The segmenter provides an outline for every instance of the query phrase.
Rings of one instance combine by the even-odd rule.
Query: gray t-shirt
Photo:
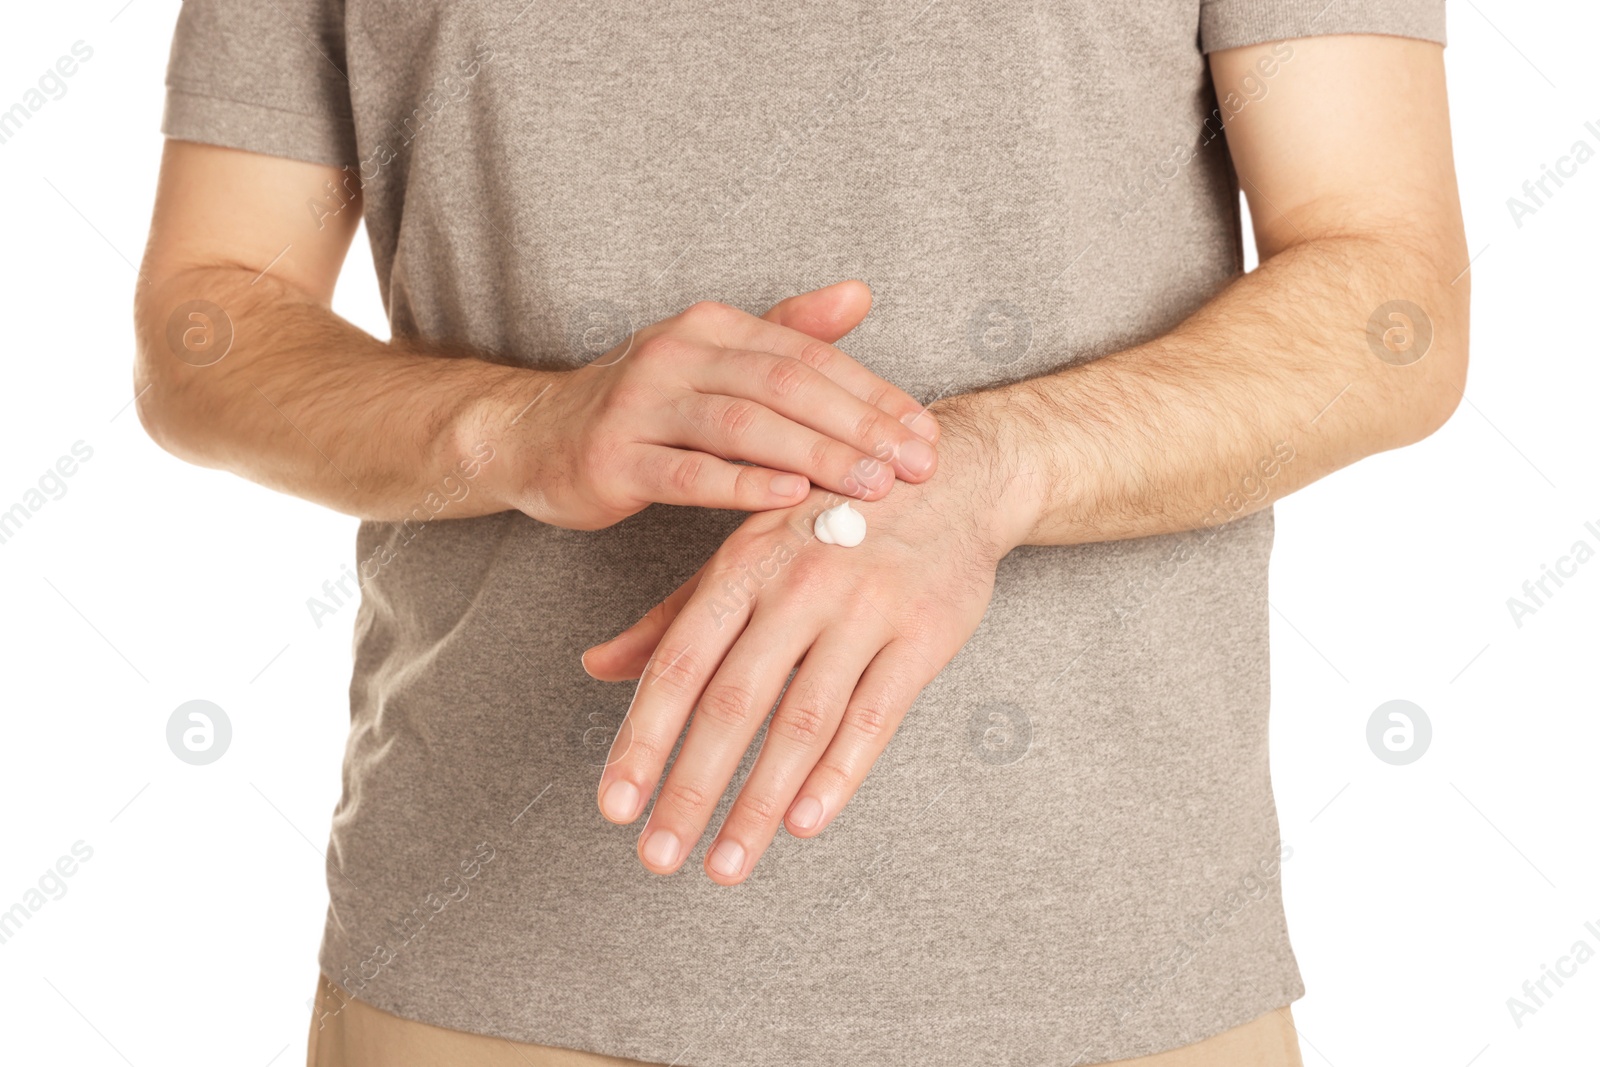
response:
[[[459,1030],[682,1065],[1089,1063],[1151,1053],[1212,1036],[1302,995],[1279,898],[1280,847],[1267,767],[1269,511],[1188,534],[1074,547],[1022,547],[1002,562],[985,622],[921,698],[854,801],[818,840],[779,839],[745,886],[712,885],[695,855],[675,877],[649,875],[634,858],[636,828],[610,826],[595,809],[598,770],[631,689],[588,679],[579,652],[625,627],[690,575],[741,520],[735,513],[655,507],[600,533],[557,530],[516,514],[426,522],[440,498],[472,491],[470,477],[443,473],[411,523],[363,523],[352,566],[363,575],[342,800],[333,816],[323,971],[351,994],[392,1013]],[[781,297],[854,276],[874,287],[876,306],[843,347],[924,401],[1094,358],[1166,332],[1241,271],[1239,204],[1204,52],[1313,34],[1375,32],[1443,40],[1442,0],[1068,0],[1046,3],[545,0],[188,0],[173,45],[165,130],[170,136],[354,168],[365,183],[365,218],[394,333],[471,344],[509,361],[579,366],[639,326],[707,297],[759,312]],[[1294,67],[1292,43],[1221,108],[1256,107]],[[344,199],[337,187],[305,209],[308,228]]]

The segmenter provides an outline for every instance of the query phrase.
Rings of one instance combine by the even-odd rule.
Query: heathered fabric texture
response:
[[[815,842],[781,837],[745,887],[720,889],[700,873],[704,842],[675,878],[649,876],[634,859],[636,829],[607,825],[594,806],[599,764],[631,691],[587,678],[578,653],[631,623],[692,573],[741,519],[736,514],[655,507],[605,532],[566,532],[512,514],[420,525],[364,523],[356,547],[363,574],[343,796],[333,819],[324,972],[384,1011],[452,1028],[679,1065],[1087,1063],[1168,1050],[1247,1021],[1302,994],[1277,891],[1280,847],[1268,775],[1267,576],[1270,512],[1202,532],[1080,547],[1019,549],[1005,560],[982,628],[924,694],[849,809]],[[844,347],[924,400],[1096,357],[1168,331],[1241,270],[1236,184],[1215,123],[1204,49],[1334,31],[1442,37],[1443,3],[1427,0],[900,3],[563,0],[189,0],[174,43],[165,131],[175,137],[361,168],[372,247],[395,333],[473,344],[513,361],[578,366],[616,340],[619,322],[649,323],[706,297],[758,312],[781,297],[853,276],[873,285],[876,307]]]

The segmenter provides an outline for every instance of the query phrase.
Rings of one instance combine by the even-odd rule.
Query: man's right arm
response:
[[[707,303],[636,332],[625,348],[575,371],[510,366],[469,350],[407,339],[381,342],[331,312],[332,290],[360,218],[360,196],[316,225],[303,207],[346,179],[336,168],[169,140],[136,305],[138,411],[153,439],[174,454],[361,517],[398,521],[465,465],[482,467],[477,491],[451,503],[441,517],[462,518],[516,508],[545,522],[577,528],[601,528],[656,502],[751,510],[793,505],[815,484],[866,499],[882,497],[898,477],[921,482],[933,472],[936,429],[920,405],[828,344],[859,323],[870,301],[864,286],[846,284],[788,300],[761,318]]]

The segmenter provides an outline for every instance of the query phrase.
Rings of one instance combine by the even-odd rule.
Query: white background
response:
[[[0,1060],[10,1063],[267,1065],[301,1062],[325,900],[322,849],[339,786],[353,607],[315,626],[305,603],[352,558],[354,521],[166,456],[145,437],[130,403],[131,301],[154,189],[164,68],[176,0],[12,5],[0,43],[0,110],[11,106],[79,39],[95,54],[0,152],[5,372],[0,511],[14,504],[79,440],[94,454],[0,552],[5,657],[0,912],[17,902],[79,840],[94,853],[0,950]],[[1473,365],[1465,402],[1451,423],[1421,446],[1363,461],[1280,504],[1273,569],[1273,765],[1284,839],[1294,850],[1283,869],[1292,935],[1310,993],[1296,1008],[1307,1064],[1443,1066],[1596,1063],[1600,1053],[1600,958],[1585,965],[1518,1028],[1505,1002],[1581,939],[1600,952],[1600,836],[1595,832],[1600,559],[1585,566],[1518,628],[1505,603],[1581,538],[1600,548],[1600,481],[1595,477],[1600,159],[1588,164],[1519,228],[1505,202],[1581,138],[1600,150],[1600,14],[1593,5],[1453,0],[1448,55],[1458,165],[1474,264]],[[167,750],[164,726],[178,704],[198,697],[221,704],[233,722],[233,744],[217,764],[190,767]],[[1434,725],[1431,749],[1407,767],[1381,763],[1366,746],[1366,720],[1382,701],[1415,700]],[[339,312],[382,336],[386,330],[363,236],[335,299]]]

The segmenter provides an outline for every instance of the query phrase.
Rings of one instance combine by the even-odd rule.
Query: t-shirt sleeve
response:
[[[1201,0],[1200,37],[1202,50],[1207,53],[1271,41],[1338,34],[1378,34],[1416,38],[1445,44],[1445,4],[1444,0]]]
[[[169,137],[337,166],[358,164],[345,55],[344,0],[186,0],[179,17],[170,54],[162,131]]]

